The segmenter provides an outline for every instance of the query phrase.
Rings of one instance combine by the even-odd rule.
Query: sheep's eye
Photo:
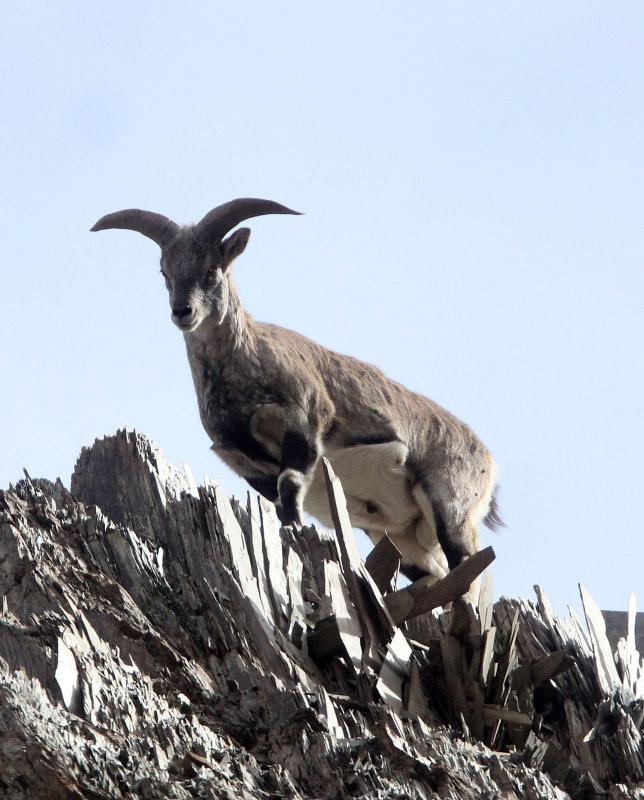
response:
[[[220,266],[218,264],[214,264],[209,267],[207,275],[214,275]]]

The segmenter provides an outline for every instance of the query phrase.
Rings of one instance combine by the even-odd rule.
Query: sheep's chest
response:
[[[262,443],[255,438],[251,430],[251,420],[255,409],[262,403],[265,393],[246,382],[243,387],[237,387],[229,374],[230,370],[214,369],[203,359],[197,357],[188,351],[202,424],[213,444],[213,449],[226,463],[243,476],[277,471],[278,462]]]

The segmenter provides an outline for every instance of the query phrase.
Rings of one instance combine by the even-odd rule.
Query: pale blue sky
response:
[[[253,238],[234,269],[245,306],[258,318],[294,328],[334,349],[377,364],[393,378],[435,399],[474,427],[500,465],[500,504],[508,529],[483,536],[499,556],[493,568],[497,594],[531,596],[533,583],[543,585],[559,611],[577,603],[580,580],[603,608],[624,608],[631,589],[644,605],[642,521],[644,294],[644,6],[640,3],[569,2],[327,2],[39,2],[4,0],[0,46],[3,253],[0,376],[0,488],[20,478],[23,464],[33,476],[68,479],[81,446],[126,425],[148,434],[175,465],[188,460],[198,480],[207,472],[233,494],[245,487],[211,452],[199,420],[181,334],[172,327],[155,244],[131,232],[88,233],[98,216],[126,207],[145,207],[184,222],[199,219],[213,206],[239,196],[263,196],[307,212],[303,217],[268,217],[252,221]]]

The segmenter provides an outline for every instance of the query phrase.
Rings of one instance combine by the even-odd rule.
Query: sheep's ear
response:
[[[251,233],[250,228],[240,228],[234,232],[221,243],[222,261],[222,267],[224,271],[228,269],[232,263],[245,249]]]

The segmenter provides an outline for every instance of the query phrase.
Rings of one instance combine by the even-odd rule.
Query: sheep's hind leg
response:
[[[451,520],[448,513],[443,509],[438,501],[432,499],[425,487],[420,484],[416,484],[412,491],[425,519],[431,522],[435,536],[443,552],[450,571],[457,567],[461,562],[481,549],[478,528],[469,517],[459,524]],[[464,597],[472,602],[477,602],[481,580],[477,578],[472,583]],[[421,531],[423,527],[419,525],[417,530]]]

